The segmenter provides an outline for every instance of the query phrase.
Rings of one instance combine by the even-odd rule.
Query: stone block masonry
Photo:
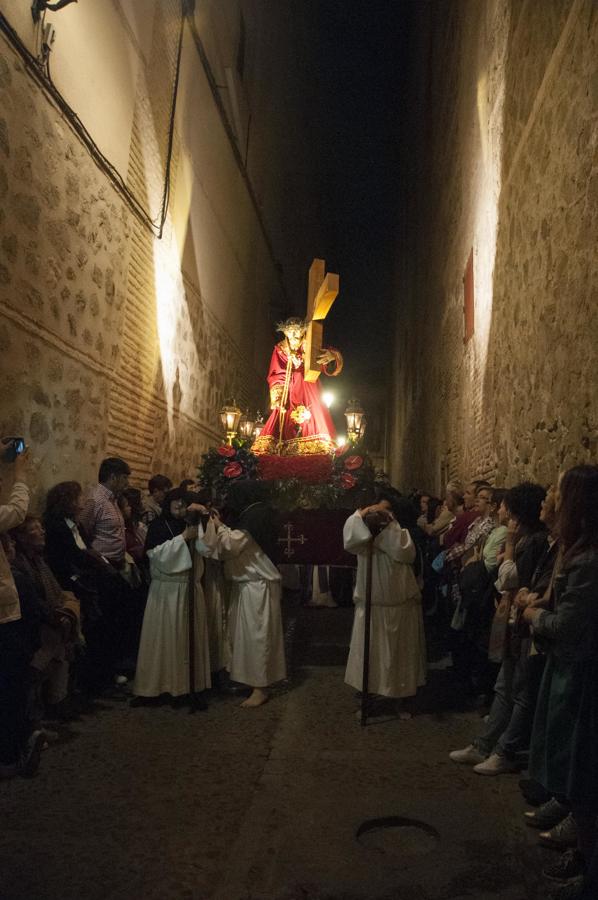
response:
[[[0,38],[0,375],[1,379],[0,434],[21,434],[33,445],[36,462],[35,506],[41,507],[45,490],[58,480],[78,479],[85,485],[95,480],[99,460],[105,455],[122,455],[132,464],[135,482],[142,484],[152,472],[162,471],[176,478],[194,474],[202,452],[220,439],[218,413],[227,392],[236,389],[239,400],[258,405],[254,394],[264,375],[253,370],[253,347],[239,347],[206,304],[196,284],[183,276],[170,222],[161,243],[135,217],[60,114],[25,70],[10,46]],[[156,141],[156,110],[149,125],[137,114],[131,154]],[[145,191],[163,183],[163,162],[159,145],[155,154],[145,154]],[[138,109],[149,104],[140,78]],[[177,188],[175,158],[172,189]]]
[[[98,460],[106,450],[105,425],[110,394],[111,373],[120,353],[131,218],[123,203],[58,114],[28,76],[8,45],[0,47],[0,334],[2,385],[0,434],[22,434],[35,448],[35,456],[39,461],[38,488],[66,477],[90,481]]]
[[[443,477],[486,475],[502,486],[527,477],[550,483],[564,466],[598,458],[598,264],[596,255],[598,110],[598,10],[592,0],[551,0],[547,3],[457,0],[451,7],[450,24],[444,20],[445,6],[433,6],[419,63],[426,106],[416,111],[413,127],[420,156],[417,181],[411,193],[412,259],[400,267],[401,296],[397,316],[396,388],[390,429],[395,481],[440,490]],[[463,344],[463,274],[471,248],[474,252],[475,334],[467,344]]]

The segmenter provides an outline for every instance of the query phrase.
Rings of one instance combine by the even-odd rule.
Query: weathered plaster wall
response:
[[[272,218],[260,225],[189,30],[185,30],[171,175],[170,207],[161,241],[142,224],[78,139],[68,122],[28,73],[7,40],[0,41],[0,434],[22,434],[34,448],[37,504],[50,484],[69,477],[92,483],[103,455],[122,454],[130,463],[139,483],[158,470],[177,478],[193,473],[203,451],[220,439],[219,410],[228,395],[256,409],[264,400],[265,371],[273,337],[271,310],[284,304],[284,284],[263,232],[278,227]],[[130,189],[154,216],[158,211],[163,189],[172,80],[178,33],[179,0],[108,2],[100,6],[81,0],[86,33],[93,10],[116,29],[112,50],[127,73],[124,98],[116,97],[117,123],[106,117],[106,94],[88,124],[102,149],[126,150],[126,167],[120,170]],[[13,6],[1,0],[1,8],[33,50],[36,45],[25,0]],[[72,42],[70,66],[85,54],[85,42]],[[61,43],[60,79],[68,78],[68,49]],[[75,6],[69,8],[69,36],[77,31]],[[152,26],[135,18],[141,4]],[[125,109],[132,114],[127,130],[121,126]],[[86,103],[93,104],[96,85],[90,84]],[[80,83],[72,95],[82,104]],[[54,15],[59,42],[61,15]],[[277,184],[279,175],[273,162],[272,179]],[[108,78],[106,92],[118,89]],[[227,12],[240,4],[228,0]],[[109,53],[104,65],[114,66]]]
[[[598,69],[598,10],[593,0],[551,0],[541,4],[524,0],[460,0],[451,4],[430,4],[422,13],[430,40],[413,49],[423,85],[420,105],[411,111],[418,155],[410,198],[410,232],[407,253],[399,250],[395,387],[390,430],[394,478],[405,485],[425,484],[438,490],[446,475],[487,475],[504,485],[526,476],[551,481],[562,466],[598,456],[598,291],[595,237],[598,230]],[[475,335],[464,345],[463,276],[471,247],[474,253]]]

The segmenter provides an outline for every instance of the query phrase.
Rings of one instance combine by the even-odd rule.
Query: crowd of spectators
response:
[[[98,482],[86,495],[78,481],[67,481],[54,485],[47,493],[42,516],[29,514],[29,450],[17,456],[13,465],[14,482],[8,499],[0,510],[0,778],[36,774],[41,751],[58,738],[57,725],[68,720],[97,695],[120,691],[134,673],[149,580],[145,546],[148,524],[163,512],[161,504],[173,483],[161,474],[150,479],[146,496],[128,484],[130,469],[124,459],[106,458],[99,467]]]
[[[566,471],[549,488],[527,480],[505,490],[482,480],[449,483],[442,499],[425,492],[413,496],[409,516],[405,497],[400,524],[412,534],[417,550],[414,567],[422,593],[430,667],[451,668],[464,701],[489,710],[467,746],[450,751],[450,760],[480,776],[495,777],[528,770],[519,787],[528,803],[524,821],[538,830],[540,843],[564,851],[544,873],[562,888],[558,897],[585,900],[598,896],[598,861],[596,853],[598,784],[598,466],[580,465]],[[48,490],[42,517],[29,514],[28,450],[13,462],[14,484],[0,512],[0,778],[35,774],[42,751],[58,737],[56,726],[74,714],[78,705],[100,694],[120,691],[134,675],[150,578],[147,535],[166,528],[170,536],[197,537],[197,526],[183,523],[184,508],[202,510],[189,479],[173,492],[171,481],[161,474],[149,479],[147,495],[129,485],[130,467],[119,457],[102,461],[96,485],[85,494],[79,482],[63,481]],[[220,643],[218,668],[227,654],[221,638],[222,616],[215,605],[213,634],[203,636],[206,646]]]
[[[429,645],[436,659],[433,667],[451,667],[463,698],[480,707],[487,701],[490,709],[468,746],[450,751],[450,759],[457,765],[471,767],[476,775],[490,777],[528,771],[519,786],[530,809],[524,810],[525,823],[538,830],[540,843],[561,852],[543,874],[556,885],[554,896],[566,900],[589,900],[598,896],[597,828],[598,792],[598,466],[581,464],[566,471],[548,488],[528,480],[504,490],[482,481],[448,483],[443,501],[427,493],[417,494],[419,540],[423,562],[423,593]]]

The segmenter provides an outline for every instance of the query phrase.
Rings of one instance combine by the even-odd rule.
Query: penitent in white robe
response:
[[[203,540],[207,548],[205,559],[204,591],[206,607],[211,671],[215,673],[227,668],[230,661],[231,651],[228,630],[228,587],[224,575],[224,566],[218,555],[217,538],[213,521],[209,519]]]
[[[402,528],[393,520],[374,540],[372,564],[372,593],[369,678],[369,693],[398,698],[413,696],[426,681],[426,649],[420,591],[413,570],[416,550],[408,530]],[[368,545],[372,540],[371,532],[359,514],[355,513],[346,521],[343,533],[345,550],[358,556],[357,578],[354,592],[355,614],[345,678],[345,682],[358,690],[362,690],[367,564]]]
[[[154,697],[167,693],[175,697],[190,693],[188,606],[189,582],[192,562],[189,548],[182,536],[178,535],[146,552],[150,562],[151,583],[143,621],[134,688],[134,693],[139,696]],[[195,639],[195,692],[211,687],[209,649],[206,610],[201,580],[203,572],[203,559],[200,554],[207,550],[199,538],[195,545],[194,585]]]
[[[281,577],[278,570],[248,532],[221,526],[218,531],[218,554],[225,562],[225,577],[231,585],[228,622],[232,653],[228,669],[233,680],[254,687],[264,687],[286,678],[286,668],[280,603],[281,591]]]

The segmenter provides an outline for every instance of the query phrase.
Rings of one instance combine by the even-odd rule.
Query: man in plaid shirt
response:
[[[119,458],[106,458],[101,463],[98,476],[98,483],[90,492],[79,520],[92,550],[101,555],[110,564],[98,570],[96,584],[101,615],[97,621],[90,622],[85,633],[90,673],[89,678],[92,691],[105,689],[117,676],[117,684],[127,680],[118,673],[124,660],[132,612],[128,585],[118,572],[125,567],[125,527],[122,514],[117,503],[117,496],[127,487],[130,469],[127,463]]]
[[[84,530],[91,547],[117,568],[122,568],[125,554],[125,524],[117,502],[117,497],[128,485],[130,469],[127,463],[119,458],[106,458],[101,462],[98,478],[98,483],[90,492],[80,517],[80,524]]]

